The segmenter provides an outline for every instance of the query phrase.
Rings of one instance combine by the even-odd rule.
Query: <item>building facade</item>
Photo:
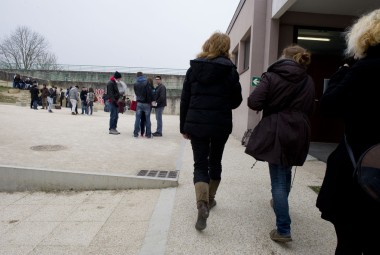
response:
[[[342,135],[343,127],[339,121],[325,118],[319,114],[318,100],[322,95],[329,78],[343,62],[345,45],[344,32],[360,15],[380,7],[380,0],[317,0],[241,0],[226,32],[231,38],[231,47],[233,58],[238,70],[242,87],[243,101],[241,106],[233,112],[234,129],[233,136],[241,139],[246,130],[255,127],[262,116],[247,108],[247,98],[254,89],[255,84],[254,77],[260,77],[270,64],[276,61],[280,55],[283,48],[291,44],[296,43],[309,50],[312,54],[312,62],[308,70],[315,83],[316,95],[316,111],[311,118],[312,132],[312,141],[319,142],[337,142]]]

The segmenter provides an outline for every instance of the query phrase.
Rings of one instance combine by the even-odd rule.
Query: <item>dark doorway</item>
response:
[[[314,28],[296,27],[295,36],[295,42],[301,46],[309,50],[312,54],[312,60],[308,70],[308,72],[313,79],[315,84],[316,94],[316,110],[314,114],[311,118],[312,132],[312,136],[311,138],[313,142],[321,142],[334,143],[339,142],[343,134],[343,127],[342,122],[336,119],[323,117],[320,113],[319,104],[319,100],[323,94],[325,86],[331,76],[339,67],[342,63],[343,59],[343,54],[345,47],[345,43],[343,31],[338,29]]]

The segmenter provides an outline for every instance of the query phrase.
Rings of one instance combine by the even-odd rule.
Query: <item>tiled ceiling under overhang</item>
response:
[[[380,0],[297,0],[287,11],[305,12],[309,13],[330,14],[342,15],[355,16],[359,16],[372,10],[380,8]]]

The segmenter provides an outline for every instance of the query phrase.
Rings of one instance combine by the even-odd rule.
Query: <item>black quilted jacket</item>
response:
[[[203,59],[197,59],[190,61],[190,67],[187,72],[182,91],[180,107],[180,132],[199,137],[207,137],[228,134],[232,133],[232,110],[238,107],[242,103],[241,86],[239,80],[239,76],[236,70],[236,66],[228,59],[223,57],[219,57],[211,60]]]

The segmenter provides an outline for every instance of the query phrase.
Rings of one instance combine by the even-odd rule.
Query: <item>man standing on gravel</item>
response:
[[[70,89],[68,98],[70,99],[71,107],[72,116],[77,114],[77,104],[79,99],[78,90],[78,85],[74,86]]]
[[[43,84],[43,87],[40,92],[41,92],[42,106],[41,110],[42,109],[47,109],[47,98],[49,93],[47,87],[47,85],[45,84]]]
[[[121,133],[117,131],[118,113],[118,100],[120,96],[119,90],[118,89],[117,82],[120,82],[122,76],[121,75],[117,70],[115,73],[110,79],[107,84],[107,98],[109,102],[110,108],[110,117],[109,130],[109,134],[117,135]]]
[[[155,78],[156,84],[157,84],[155,96],[155,101],[151,103],[153,107],[156,107],[155,111],[157,123],[157,128],[156,132],[152,134],[153,136],[160,137],[162,136],[162,127],[163,125],[162,120],[162,116],[164,109],[165,108],[167,104],[166,93],[166,88],[161,82],[161,76],[157,75]]]

